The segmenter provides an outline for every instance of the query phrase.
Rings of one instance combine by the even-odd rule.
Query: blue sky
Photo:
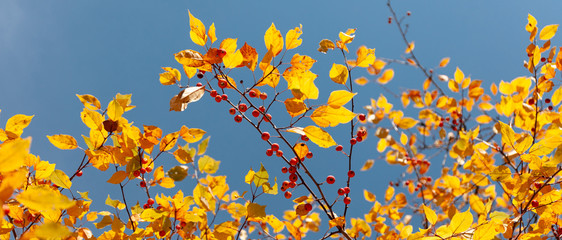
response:
[[[61,1],[29,1],[3,0],[0,6],[0,127],[14,114],[36,115],[23,136],[33,136],[32,152],[70,174],[76,169],[82,156],[79,151],[62,151],[52,147],[45,135],[70,134],[78,139],[88,131],[78,117],[83,107],[74,94],[93,94],[105,105],[118,93],[132,94],[133,105],[138,107],[124,116],[137,125],[158,125],[166,133],[179,130],[182,125],[205,129],[212,138],[208,154],[221,162],[220,174],[226,174],[233,190],[248,190],[242,179],[249,167],[258,168],[261,161],[273,175],[281,179],[280,164],[265,156],[266,145],[251,127],[234,123],[225,104],[217,104],[207,96],[181,113],[168,111],[169,99],[178,92],[177,88],[159,85],[158,78],[162,66],[179,67],[172,54],[185,49],[203,50],[189,39],[188,9],[207,26],[214,22],[219,41],[225,38],[238,38],[239,47],[245,42],[257,49],[261,59],[264,53],[263,34],[273,21],[283,34],[299,24],[303,25],[302,45],[291,53],[307,54],[318,61],[311,70],[320,76],[315,82],[322,92],[318,104],[325,102],[329,91],[336,87],[327,76],[332,62],[342,63],[341,55],[334,52],[325,55],[316,51],[319,41],[325,38],[336,39],[338,32],[357,27],[356,37],[350,48],[353,53],[361,44],[375,49],[378,57],[401,58],[405,47],[395,27],[386,22],[390,15],[385,1],[355,1],[347,5],[340,1],[248,1],[242,4],[232,1]],[[524,31],[528,12],[536,17],[540,26],[562,22],[559,13],[562,2],[551,0],[538,2],[526,1],[416,1],[394,1],[393,6],[400,15],[410,11],[408,37],[416,42],[416,54],[427,67],[436,66],[442,57],[451,57],[451,64],[436,73],[451,75],[457,66],[474,79],[482,79],[486,85],[527,74],[522,66],[526,56],[524,49],[528,44],[528,33]],[[359,173],[353,184],[357,190],[352,196],[351,216],[359,216],[371,206],[362,200],[362,189],[366,188],[381,196],[389,180],[396,180],[403,170],[399,167],[388,167],[384,162],[376,162],[373,170]],[[91,168],[75,184],[74,190],[84,191],[89,189],[101,208],[109,188],[110,194],[118,195],[118,188],[100,180],[98,171]],[[343,159],[334,159],[332,149],[316,152],[311,164],[317,174],[344,176],[338,169],[344,165]],[[391,65],[396,71],[395,77],[388,87],[404,90],[407,85],[419,87],[423,79],[422,73],[410,67]],[[379,157],[374,147],[377,142],[370,139],[356,148],[354,166],[358,169],[366,159],[375,159]],[[357,89],[356,106],[368,105],[370,97],[377,97],[384,91],[374,83]],[[291,204],[279,197],[271,198],[283,209]],[[552,40],[555,46],[561,39],[559,35]],[[241,71],[239,77],[248,77],[247,71]],[[353,74],[358,77],[367,73],[359,71]],[[135,192],[135,188],[129,185],[129,192]]]

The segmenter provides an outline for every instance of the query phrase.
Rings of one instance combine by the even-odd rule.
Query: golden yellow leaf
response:
[[[528,14],[528,23],[525,28],[527,32],[528,31],[530,33],[535,29],[537,24],[537,20],[530,14]]]
[[[308,70],[312,68],[313,64],[316,63],[316,60],[310,57],[305,55],[301,55],[297,53],[293,55],[293,56],[290,63],[291,63],[292,68],[304,70]]]
[[[200,142],[198,146],[197,156],[198,155],[203,155],[205,153],[208,146],[209,140],[210,142],[210,137],[207,137],[207,138]]]
[[[426,217],[426,218],[431,225],[435,225],[435,224],[437,221],[437,216],[435,212],[430,208],[424,205],[422,205],[424,214]]]
[[[299,39],[299,38],[302,33],[302,25],[301,23],[300,27],[296,27],[293,29],[289,30],[287,34],[286,35],[286,49],[288,50],[293,49],[301,45],[302,41],[302,39]]]
[[[339,124],[347,123],[351,121],[357,115],[344,107],[334,108],[330,106],[320,106],[312,113],[311,118],[318,126],[323,127],[333,127]]]
[[[181,79],[181,73],[177,69],[169,67],[163,67],[161,68],[165,71],[164,73],[160,73],[160,77],[159,80],[162,85],[170,85],[175,84],[175,83],[180,81]],[[91,110],[95,110],[97,109],[93,109]]]
[[[392,186],[388,186],[388,187],[385,193],[385,200],[386,202],[390,201],[393,197],[395,192],[395,190]]]
[[[248,217],[255,218],[264,218],[266,217],[266,213],[265,210],[266,206],[265,205],[261,205],[254,203],[248,203],[248,205],[246,206],[248,214]]]
[[[20,137],[23,132],[23,128],[24,130],[30,123],[34,115],[30,116],[25,115],[21,114],[17,114],[17,115],[12,116],[6,123],[5,131],[9,139],[14,139]]]
[[[474,232],[473,237],[473,239],[490,240],[495,239],[495,238],[498,233],[498,229],[497,225],[490,221],[490,222],[485,223],[481,224],[480,223]]]
[[[48,211],[54,209],[60,210],[69,208],[75,205],[74,201],[63,195],[59,192],[46,185],[41,185],[37,186],[30,186],[24,191],[15,197],[19,203],[23,204],[27,208],[37,211]]]
[[[345,217],[341,216],[342,217],[338,217],[333,219],[329,221],[329,225],[330,229],[337,226],[340,227],[342,227],[345,223]]]
[[[501,181],[506,178],[510,178],[511,176],[511,172],[509,168],[507,166],[501,165],[494,169],[490,174],[491,179],[494,181]]]
[[[69,177],[61,170],[57,169],[55,169],[50,176],[50,178],[51,182],[59,186],[60,187],[68,189],[72,186],[72,182],[71,182]]]
[[[288,98],[290,99],[286,99],[284,103],[287,111],[289,113],[291,117],[295,117],[305,112],[307,109],[306,105],[302,100],[294,98]]]
[[[370,49],[364,46],[361,46],[357,51],[357,58],[355,64],[359,67],[368,67],[374,63],[376,59],[375,54],[375,49]]]
[[[556,33],[558,28],[558,24],[554,24],[552,25],[548,25],[544,27],[543,28],[540,32],[539,34],[539,38],[542,40],[548,40],[552,38]]]
[[[372,193],[368,191],[365,188],[364,190],[364,197],[366,201],[371,202],[375,202],[376,200],[376,196]]]
[[[5,142],[0,145],[0,167],[0,172],[9,172],[19,168],[24,164],[24,160],[29,153],[29,147],[32,139],[28,138],[26,139],[17,139],[9,142]]]
[[[344,105],[350,101],[357,93],[352,93],[346,90],[337,90],[332,92],[331,92],[327,103],[330,107],[334,108],[338,108]]]
[[[500,131],[502,135],[501,137],[502,141],[502,143],[513,147],[515,143],[516,139],[515,138],[515,134],[512,128],[508,125],[500,121],[499,123],[500,125]]]
[[[269,65],[263,71],[263,75],[260,81],[257,86],[268,85],[272,87],[276,87],[278,84],[280,79],[280,75],[279,70],[275,67],[271,65]]]
[[[406,117],[404,118],[402,118],[398,124],[398,127],[404,129],[408,129],[414,127],[419,121],[412,118]]]
[[[211,41],[211,43],[213,43],[217,40],[215,31],[216,31],[214,23],[213,22],[209,28],[208,33],[208,35]]]
[[[348,69],[343,65],[334,63],[329,73],[330,78],[336,83],[345,85],[348,77]]]
[[[366,77],[362,77],[355,79],[354,82],[359,85],[362,86],[366,85],[369,81]]]
[[[304,143],[297,143],[293,148],[294,152],[296,153],[298,158],[301,159],[305,159],[305,158],[309,151],[308,146]]]
[[[114,121],[118,121],[121,117],[124,112],[124,108],[119,104],[119,102],[114,99],[109,103],[106,111],[109,118],[110,119]]]
[[[176,145],[179,134],[179,132],[174,132],[167,135],[163,138],[162,139],[160,143],[160,150],[161,152],[170,150],[171,149]]]
[[[344,33],[345,32],[340,32],[339,34],[340,42],[345,45],[352,42],[355,36],[354,34],[356,30],[357,29],[349,29]]]
[[[225,50],[227,52],[227,56],[235,52],[237,47],[237,39],[227,38],[223,40],[220,45],[220,48]]]
[[[439,66],[440,67],[446,67],[448,64],[450,60],[450,59],[451,58],[448,57],[444,58],[440,61]]]
[[[462,233],[468,230],[471,226],[473,221],[473,217],[469,210],[466,211],[462,213],[457,212],[453,217],[449,225],[449,228],[452,232],[454,234]]]
[[[202,138],[206,132],[204,130],[196,128],[188,128],[184,126],[182,126],[181,130],[180,128],[179,136],[181,136],[183,140],[189,143],[194,143],[202,139]]]
[[[381,77],[378,78],[377,81],[378,82],[381,84],[385,84],[392,80],[393,76],[394,78],[394,73],[393,69],[388,69],[384,71]]]
[[[95,96],[87,94],[81,95],[76,94],[76,95],[84,106],[89,109],[92,110],[99,110],[101,107],[101,105],[99,101]]]
[[[465,77],[464,73],[457,67],[455,72],[454,75],[454,79],[457,84],[461,84]]]
[[[39,238],[40,239],[66,239],[71,233],[69,229],[65,226],[59,223],[51,222],[52,223],[47,223],[37,226],[34,231],[35,237]]]
[[[408,141],[408,138],[406,134],[402,132],[400,138],[400,142],[402,145],[406,145]]]
[[[200,172],[205,172],[211,174],[215,173],[218,169],[220,165],[220,161],[215,160],[212,158],[206,155],[203,155],[205,156],[199,158],[198,163],[198,167]]]
[[[49,178],[52,173],[55,169],[56,164],[51,164],[47,161],[41,161],[35,165],[36,174],[35,177],[37,179],[45,179]]]
[[[486,115],[481,115],[476,118],[476,121],[481,124],[486,124],[492,121],[492,118],[490,116]]]
[[[78,147],[77,142],[74,137],[68,135],[58,134],[60,135],[47,136],[47,137],[52,144],[56,147],[63,150],[68,149],[74,149]]]
[[[272,23],[270,27],[266,32],[264,36],[264,39],[265,45],[267,49],[272,51],[273,55],[276,56],[282,51],[283,47],[283,38],[279,30],[278,31],[273,23]]]
[[[374,164],[374,160],[373,159],[369,159],[367,160],[366,160],[364,164],[360,170],[361,171],[366,171],[370,169],[371,169]]]
[[[196,18],[188,11],[190,20],[190,37],[193,42],[198,45],[203,46],[204,46],[207,40],[206,30],[204,25],[203,24],[200,20]]]
[[[307,137],[313,142],[319,146],[323,148],[327,148],[336,145],[336,143],[331,136],[331,135],[322,129],[315,126],[308,126],[303,129],[303,130],[306,134]]]
[[[415,44],[413,40],[412,42],[410,42],[406,50],[405,49],[405,53],[407,53],[407,54],[414,50],[415,46]]]
[[[207,69],[205,61],[203,59],[203,55],[197,51],[188,49],[189,50],[184,50],[179,52],[174,55],[177,62],[183,65],[207,71],[213,70],[211,69]]]
[[[109,180],[107,180],[108,183],[117,184],[121,183],[121,182],[127,178],[129,174],[126,173],[128,172],[122,171],[117,171],[111,176]]]
[[[251,70],[254,71],[258,61],[258,54],[256,50],[252,47],[246,43],[244,43],[244,44],[239,50],[243,57],[243,61],[237,67],[245,66]]]
[[[335,45],[332,41],[327,39],[323,39],[319,44],[319,46],[318,51],[324,53],[328,53],[326,52],[330,49],[335,49]]]

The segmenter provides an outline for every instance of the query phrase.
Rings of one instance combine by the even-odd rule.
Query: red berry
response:
[[[236,109],[234,108],[230,108],[229,111],[230,114],[232,115],[236,114]]]
[[[221,97],[222,100],[227,100],[228,98],[227,94],[222,94]]]
[[[439,127],[443,127],[444,123],[443,125],[443,122],[440,122],[439,125]]]
[[[539,206],[539,202],[537,200],[533,200],[532,199],[531,204],[534,208],[537,208]]]
[[[344,189],[343,188],[339,188],[337,192],[338,192],[338,195],[344,195],[345,193]]]
[[[266,113],[264,112],[266,111],[264,106],[260,106],[259,109],[259,111]]]
[[[306,159],[307,158],[311,159],[313,157],[313,153],[312,152],[308,152],[306,155]]]
[[[5,204],[4,203],[3,208],[4,215],[9,215],[10,211],[9,205]]]
[[[544,58],[543,56],[540,60],[542,61],[540,62],[545,62],[546,60],[545,56]]]
[[[135,177],[139,177],[140,176],[140,172],[141,171],[137,170],[133,172],[133,174]]]
[[[268,96],[267,97],[267,93],[263,92],[259,94],[259,96],[261,100],[266,100]]]
[[[266,152],[267,157],[268,156],[272,156],[274,151],[271,149],[267,149]]]
[[[292,182],[296,182],[298,180],[298,176],[294,173],[289,176],[289,180]]]
[[[147,186],[145,181],[141,181],[140,183],[140,187],[145,188],[147,187],[145,186]]]
[[[545,103],[547,103],[547,104],[551,102],[551,99],[547,98],[545,99]]]
[[[360,121],[365,121],[366,119],[366,115],[364,114],[360,114],[359,113],[358,118]]]
[[[388,19],[388,23],[391,24],[392,22],[392,18],[390,16]]]
[[[281,173],[287,173],[288,172],[288,168],[286,167],[282,167],[281,171],[283,172]]]
[[[210,93],[210,96],[214,98],[215,98],[218,94],[216,90],[212,90]]]
[[[447,122],[450,121],[450,117],[446,117],[446,120]]]
[[[223,58],[227,53],[225,49],[220,48],[220,49],[217,50],[217,53],[218,57]]]
[[[343,146],[341,145],[337,145],[339,146],[336,146],[335,150],[338,151],[342,151],[343,150]]]
[[[301,140],[303,141],[307,141],[310,139],[305,135],[301,135]]]
[[[298,164],[298,160],[295,158],[290,159],[290,162],[289,162],[291,166],[296,166]]]
[[[151,205],[145,204],[143,205],[143,209],[147,209],[151,207],[149,206]]]
[[[162,230],[160,232],[159,230],[159,235],[162,237],[166,235],[166,231]]]
[[[223,79],[219,79],[218,82],[218,86],[221,88],[226,88],[228,86],[228,82],[227,81]]]
[[[242,120],[243,119],[241,115],[236,115],[234,118],[235,122],[240,123]]]
[[[247,110],[248,109],[246,104],[242,103],[240,104],[239,104],[238,108],[240,112],[246,112]]]
[[[152,198],[150,198],[147,200],[147,204],[152,205],[155,203],[154,199]]]
[[[288,170],[290,174],[291,173],[292,175],[292,173],[296,173],[297,170],[295,166],[290,166]]]
[[[140,171],[141,174],[145,174],[146,173],[146,169],[145,168],[141,168]]]
[[[257,117],[261,114],[260,113],[257,109],[254,109],[252,112],[252,116]]]
[[[530,105],[534,105],[535,101],[534,103],[534,99],[530,98],[532,99],[528,99],[528,104]]]
[[[278,157],[282,157],[283,155],[283,151],[282,150],[278,150],[276,153],[277,158]]]
[[[198,78],[200,79],[204,77],[204,74],[202,72],[198,72],[197,75]]]
[[[269,113],[265,115],[264,120],[265,122],[269,122],[272,118],[271,113],[270,115]]]
[[[265,141],[269,140],[270,136],[271,135],[267,132],[263,132],[261,135],[261,139]]]
[[[345,197],[343,201],[344,201],[344,204],[349,205],[351,202],[351,198],[349,197]]]
[[[222,97],[220,95],[216,95],[218,96],[215,96],[215,101],[217,102],[221,102],[222,101]]]
[[[279,144],[275,143],[274,142],[271,146],[271,149],[274,151],[278,151],[279,149]]]
[[[291,181],[285,181],[282,183],[282,187],[286,189],[289,188],[290,182]]]
[[[426,180],[427,182],[431,182],[432,180],[432,178],[431,177],[427,177]]]
[[[453,131],[457,131],[457,129],[454,125],[452,128]]]
[[[181,228],[181,226],[179,225],[177,225],[175,226],[176,230],[180,230]]]
[[[285,196],[286,199],[288,199],[292,197],[292,193],[290,192],[285,192],[284,196]]]
[[[290,182],[289,188],[290,187],[291,188],[295,188],[296,186],[296,182]]]
[[[81,177],[83,175],[83,171],[78,171],[76,174],[76,176]]]
[[[249,95],[252,99],[253,98],[257,97],[257,94],[255,90],[251,90],[249,91]]]
[[[535,182],[534,184],[535,188],[540,189],[542,187],[542,183],[538,182]]]
[[[195,85],[198,87],[200,87],[204,85],[200,82],[199,82]]]
[[[551,111],[553,110],[553,106],[548,106],[548,110]]]
[[[332,184],[335,183],[335,177],[331,175],[329,175],[326,179],[326,181],[328,184]]]
[[[350,170],[350,172],[349,170],[347,174],[349,178],[353,178],[355,176],[355,172],[352,170]]]
[[[411,12],[409,10],[407,13],[407,16],[411,16]]]
[[[363,141],[363,137],[361,136],[359,136],[356,138],[357,142],[362,142]]]
[[[348,187],[344,187],[343,189],[345,194],[351,193],[350,192],[350,188]]]
[[[149,173],[153,170],[152,169],[151,167],[147,167],[145,168],[147,173]]]
[[[350,138],[350,143],[351,145],[355,145],[357,143],[357,139],[356,138],[352,138],[351,140]]]
[[[188,224],[187,223],[182,221],[181,224],[180,222],[181,227],[184,227]]]
[[[312,209],[312,205],[310,203],[306,203],[304,207],[306,211],[311,211]]]

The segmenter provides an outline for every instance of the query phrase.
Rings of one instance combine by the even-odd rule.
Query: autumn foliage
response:
[[[333,38],[320,41],[318,53],[340,55],[342,61],[333,63],[329,72],[318,74],[331,80],[338,89],[327,93],[315,85],[314,58],[296,52],[301,43],[302,26],[280,32],[273,23],[265,32],[264,41],[267,52],[259,54],[255,48],[234,38],[218,39],[214,23],[208,26],[189,12],[190,37],[194,45],[173,55],[179,67],[164,67],[159,79],[161,84],[180,87],[180,91],[170,99],[170,111],[189,111],[188,105],[207,97],[230,108],[225,117],[234,118],[232,124],[248,124],[256,131],[247,135],[266,142],[269,147],[263,150],[264,158],[285,162],[283,169],[271,171],[266,163],[255,162],[245,175],[246,189],[230,189],[226,176],[216,175],[221,163],[206,154],[209,138],[204,130],[187,126],[167,133],[155,126],[133,124],[125,115],[134,108],[130,95],[118,94],[105,105],[92,95],[76,95],[84,107],[79,117],[89,129],[78,142],[75,137],[63,134],[46,137],[56,148],[84,152],[75,172],[66,173],[29,152],[31,137],[22,138],[23,130],[31,123],[33,116],[15,115],[8,119],[5,128],[0,130],[0,197],[3,202],[0,227],[1,238],[122,239],[302,239],[306,237],[352,239],[562,239],[562,193],[561,188],[562,138],[560,106],[562,95],[556,74],[562,70],[562,49],[551,45],[550,39],[555,35],[558,25],[540,26],[531,14],[524,29],[530,34],[524,66],[530,75],[497,84],[471,78],[458,67],[448,69],[450,59],[446,57],[429,69],[415,54],[415,43],[407,38],[404,25],[410,13],[400,17],[389,4],[389,24],[395,24],[404,40],[404,59],[378,59],[373,48],[354,45],[356,29],[346,29]],[[370,189],[354,189],[350,187],[356,174],[371,174],[374,160],[353,158],[353,149],[368,140],[388,164],[402,166],[405,174],[398,178],[389,176],[390,183],[384,196],[375,196]],[[397,94],[374,96],[369,104],[353,100],[364,84],[384,85],[395,79],[390,64],[405,64],[419,70],[423,77],[420,85]],[[85,168],[96,168],[101,178],[121,193],[107,196],[105,209],[92,209],[87,189],[74,189],[73,180],[81,176]],[[346,179],[341,179],[315,170],[314,154],[318,151],[329,151],[346,162]],[[272,215],[260,197],[267,194],[294,202],[294,208],[285,210],[282,216]],[[373,206],[361,216],[350,216],[347,211],[360,201],[370,202]],[[187,191],[178,190],[172,195],[162,194],[162,188],[175,189],[178,181],[192,181],[196,187]],[[347,138],[337,138],[331,134],[334,128],[350,129]],[[127,199],[127,191],[141,191],[147,195],[142,199]],[[178,165],[164,170],[162,158],[174,158]],[[270,110],[280,104],[286,111],[281,113]],[[326,190],[332,183],[339,187],[337,192]],[[326,102],[318,101],[320,95],[329,96]],[[243,81],[235,76],[250,76]]]

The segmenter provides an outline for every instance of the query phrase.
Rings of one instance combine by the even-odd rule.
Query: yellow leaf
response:
[[[414,41],[413,41],[410,43],[409,44],[406,50],[405,49],[405,53],[407,53],[407,54],[414,50],[415,46]]]
[[[362,86],[363,86],[369,82],[369,80],[365,77],[361,77],[356,79],[355,78],[354,82],[359,85]]]
[[[214,23],[213,22],[209,28],[208,33],[208,35],[211,41],[211,43],[213,43],[217,40],[215,31],[216,31]]]
[[[376,196],[372,193],[364,189],[364,196],[365,200],[371,202],[375,202],[376,200]]]
[[[297,53],[296,55],[295,53],[291,60],[291,64],[292,68],[304,70],[308,70],[312,68],[313,64],[316,63],[316,60],[310,57],[305,55],[301,55]]]
[[[374,63],[376,59],[375,54],[374,55],[375,51],[374,49],[369,49],[365,46],[361,46],[357,51],[357,53],[356,66],[361,67],[368,67]]]
[[[264,41],[267,49],[272,51],[273,55],[276,56],[282,51],[283,47],[283,38],[279,30],[278,31],[273,23],[272,23],[270,27],[266,32],[264,36]]]
[[[177,69],[169,67],[163,67],[161,68],[165,71],[164,73],[160,73],[160,77],[159,80],[162,85],[170,85],[175,84],[175,83],[180,81],[181,79],[181,73]],[[91,110],[95,110],[97,109],[93,109]]]
[[[107,205],[121,210],[125,208],[125,204],[119,201],[120,200],[115,200],[111,199],[109,193],[108,196],[105,201],[106,206]]]
[[[163,138],[162,139],[160,143],[160,151],[162,152],[170,150],[176,145],[179,134],[178,132],[174,132],[167,135]]]
[[[352,93],[346,90],[338,90],[331,92],[331,93],[327,103],[330,107],[334,108],[338,108],[344,105],[350,101],[356,94],[357,93]]]
[[[101,105],[99,101],[95,96],[87,94],[81,95],[76,94],[76,95],[84,106],[89,109],[92,110],[99,110],[101,107]]]
[[[522,154],[528,150],[531,146],[533,142],[533,138],[531,135],[527,134],[526,133],[523,137],[518,140],[514,147],[517,153]]]
[[[59,192],[46,185],[42,185],[38,186],[32,186],[28,187],[25,191],[16,196],[17,201],[22,204],[26,207],[36,211],[48,211],[54,209],[67,209],[75,205],[75,203],[67,197],[63,195]]]
[[[362,171],[366,171],[370,169],[374,165],[374,161],[373,159],[370,159],[366,160],[364,164],[360,170]]]
[[[95,111],[90,110],[86,108],[84,108],[84,109],[81,113],[81,118],[84,124],[92,130],[102,130],[103,128],[102,122],[104,121],[104,117],[99,113]]]
[[[419,121],[412,118],[406,117],[404,118],[402,118],[398,124],[398,127],[404,129],[409,129],[415,126]]]
[[[200,172],[205,172],[211,174],[215,173],[218,169],[220,164],[220,161],[215,160],[212,158],[206,155],[203,155],[205,156],[199,158],[198,163],[198,167]]]
[[[435,212],[430,208],[424,205],[422,205],[424,214],[425,214],[426,218],[431,225],[435,225],[435,224],[437,221],[437,216]]]
[[[37,226],[34,231],[35,237],[39,238],[40,239],[66,239],[71,233],[69,229],[65,226],[59,223],[50,222],[52,223],[47,223]]]
[[[23,132],[23,128],[24,130],[30,123],[34,115],[30,116],[25,115],[21,114],[18,114],[13,116],[9,119],[8,120],[6,124],[5,131],[9,139],[14,139],[20,137]]]
[[[293,148],[294,152],[296,153],[298,158],[304,160],[309,151],[308,146],[304,143],[300,142],[302,143],[297,143]]]
[[[349,29],[344,33],[345,32],[340,32],[339,35],[340,40],[343,45],[344,43],[344,45],[352,42],[355,36],[354,34],[356,29]]]
[[[463,72],[457,67],[455,72],[454,75],[454,79],[457,84],[461,84],[464,79],[464,77],[465,77]]]
[[[535,29],[537,24],[537,20],[530,14],[528,14],[528,23],[525,28],[527,32],[528,31],[530,33]]]
[[[329,221],[329,227],[330,229],[337,226],[339,227],[343,227],[341,226],[345,225],[345,217],[341,216],[342,217],[338,217],[333,219]]]
[[[506,178],[510,178],[511,177],[511,173],[510,169],[506,166],[502,165],[503,166],[499,166],[493,170],[490,174],[491,179],[494,181],[501,181]]]
[[[558,28],[558,24],[554,24],[552,25],[548,25],[544,27],[543,28],[540,32],[539,37],[542,40],[548,40],[552,38],[556,33]]]
[[[234,53],[230,54],[228,54],[224,57],[223,58],[223,62],[226,68],[236,68],[244,65],[241,65],[244,60],[244,56],[242,54],[240,50],[239,50]]]
[[[287,34],[286,35],[286,49],[289,50],[297,47],[301,45],[302,41],[302,39],[299,39],[299,38],[302,33],[302,25],[301,23],[300,27],[296,27],[293,29],[289,30]]]
[[[114,99],[110,102],[106,111],[108,115],[109,119],[113,120],[114,121],[118,121],[121,117],[124,112],[124,108],[120,105],[118,101]]]
[[[50,178],[51,182],[59,186],[60,187],[68,189],[72,186],[72,183],[67,175],[62,171],[58,169],[55,169],[50,176]]]
[[[305,112],[307,109],[306,105],[302,100],[294,98],[288,98],[290,99],[286,99],[284,103],[287,111],[289,113],[291,117],[295,117]]]
[[[324,53],[328,53],[326,52],[330,49],[335,49],[335,45],[332,41],[327,39],[323,39],[319,44],[319,46],[318,51]]]
[[[486,115],[481,115],[476,118],[476,121],[481,124],[486,124],[492,121],[492,118],[490,116]]]
[[[267,183],[269,179],[269,175],[267,171],[263,166],[263,164],[261,164],[260,170],[254,173],[252,179],[252,180],[256,187],[258,187],[262,186]]]
[[[196,18],[188,11],[190,20],[190,37],[193,42],[198,45],[203,46],[204,46],[207,40],[206,30],[204,25],[203,24],[200,20]]]
[[[395,191],[395,189],[391,186],[389,186],[386,191],[385,194],[385,201],[387,202],[391,200],[394,195]]]
[[[344,107],[334,108],[330,106],[320,106],[315,110],[311,116],[311,118],[318,126],[323,127],[333,127],[339,124],[347,123],[351,121],[357,115]]]
[[[278,84],[280,79],[280,75],[279,70],[275,67],[271,65],[269,65],[263,71],[263,75],[257,86],[268,85],[272,87],[276,87]]]
[[[264,218],[266,217],[266,213],[265,210],[266,206],[265,205],[261,205],[254,203],[249,203],[247,206],[248,217],[254,218],[258,218],[259,217]]]
[[[204,130],[196,128],[188,128],[184,126],[183,125],[179,133],[179,134],[182,138],[184,140],[189,143],[194,143],[202,139],[202,138],[206,132]]]
[[[448,57],[444,58],[440,61],[439,66],[440,67],[446,67],[448,64],[450,60],[450,59],[451,58]]]
[[[199,143],[198,148],[197,155],[203,155],[206,151],[208,144],[209,140],[210,142],[210,137],[207,137],[206,139]]]
[[[402,132],[400,138],[400,142],[402,145],[406,145],[408,141],[408,138],[406,134]]]
[[[449,224],[449,228],[452,232],[454,234],[462,233],[468,230],[472,224],[473,220],[473,217],[469,210],[465,211],[467,212],[461,213],[456,213],[451,220],[451,223]]]
[[[378,82],[381,84],[385,84],[392,80],[393,76],[394,78],[394,73],[393,69],[388,69],[384,71],[381,77],[378,78],[377,81]]]
[[[343,65],[334,63],[329,73],[330,78],[336,83],[345,85],[348,77],[348,69]]]
[[[212,68],[208,69],[205,68],[207,68],[206,63],[203,58],[203,55],[197,51],[188,49],[189,50],[184,50],[179,52],[174,55],[177,62],[183,65],[203,70],[208,71],[212,70]]]
[[[323,148],[327,148],[336,145],[336,143],[331,136],[331,135],[322,129],[315,126],[307,126],[309,127],[305,127],[303,131],[305,132],[307,137],[313,142],[319,146]]]
[[[17,139],[9,142],[5,142],[0,145],[0,167],[0,172],[9,172],[19,168],[24,164],[24,160],[29,153],[29,148],[31,141],[30,137],[27,139]]]
[[[552,96],[552,104],[553,106],[557,106],[562,100],[562,88],[557,88],[559,89],[556,89]],[[562,56],[562,54],[559,53],[559,56]]]
[[[74,149],[78,147],[77,142],[72,136],[60,134],[59,135],[47,136],[47,137],[52,144],[56,147],[63,150],[68,149]]]
[[[502,143],[512,147],[514,147],[515,141],[515,134],[512,128],[508,125],[500,121],[499,123],[500,125],[500,131],[502,135],[501,137],[502,141]]]
[[[108,183],[117,184],[121,183],[121,182],[127,178],[129,174],[126,173],[128,172],[122,171],[118,171],[114,173],[109,180],[107,180]]]

